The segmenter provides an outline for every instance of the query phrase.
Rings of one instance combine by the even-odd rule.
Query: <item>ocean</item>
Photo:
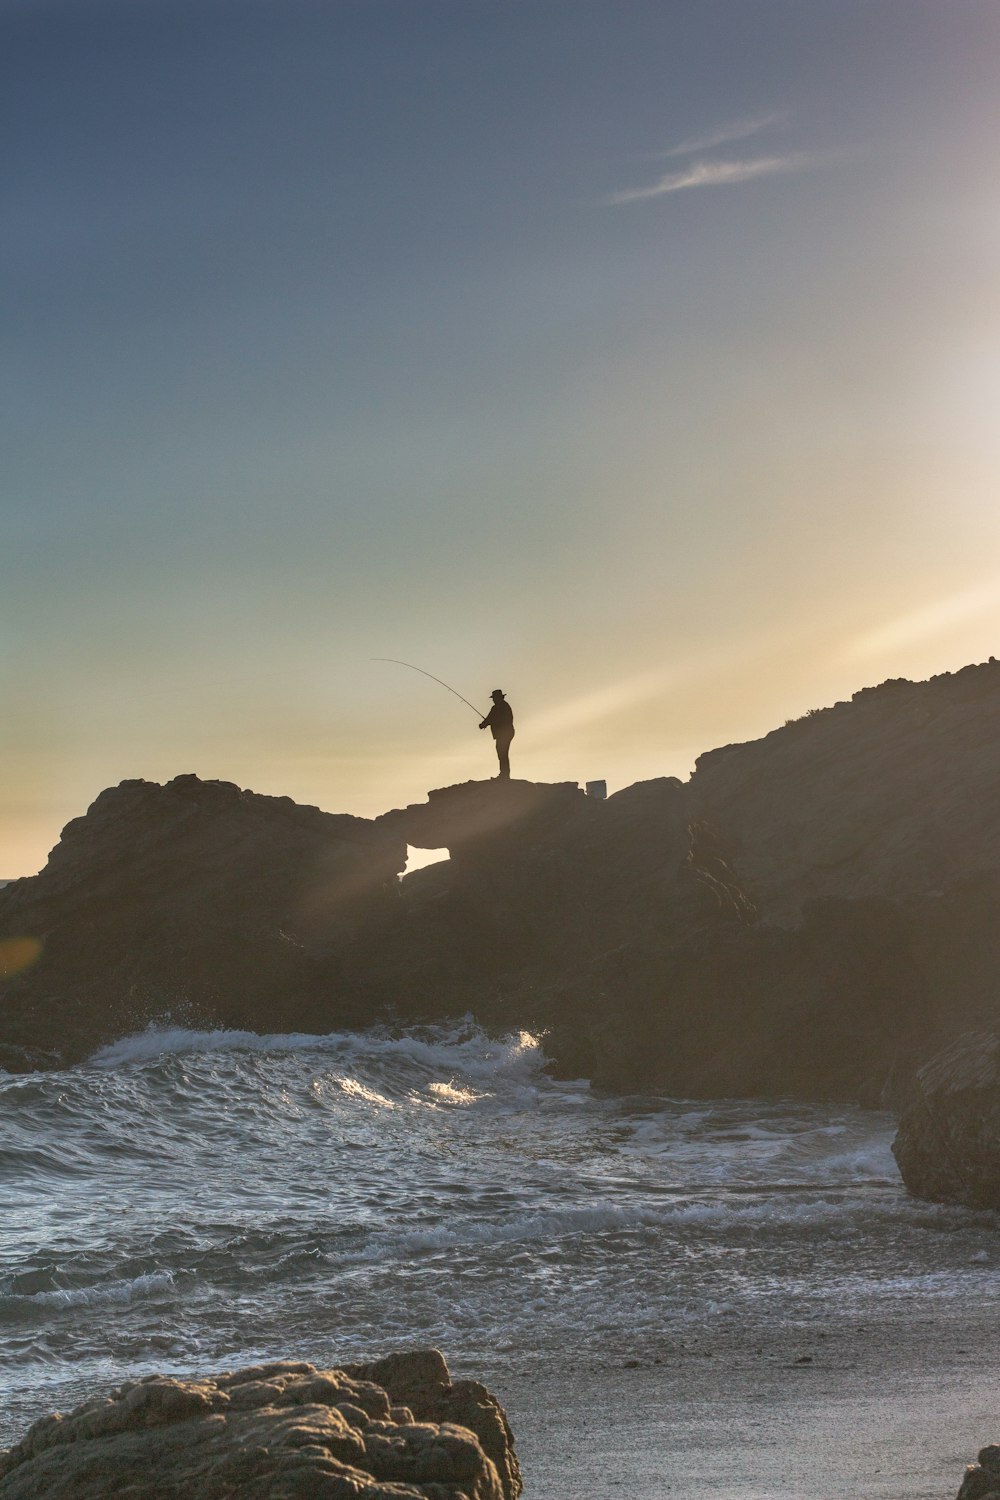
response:
[[[997,1217],[919,1203],[905,1195],[890,1150],[894,1121],[886,1114],[831,1104],[597,1096],[584,1081],[555,1081],[545,1070],[544,1041],[526,1034],[493,1040],[472,1025],[315,1036],[156,1029],[119,1041],[69,1071],[0,1077],[0,1190],[4,1208],[0,1275],[0,1444],[10,1443],[37,1417],[143,1373],[208,1371],[280,1356],[330,1364],[418,1345],[436,1345],[462,1374],[490,1373],[502,1399],[505,1368],[523,1378],[575,1362],[589,1368],[652,1366],[714,1330],[773,1323],[809,1330],[835,1314],[877,1318],[900,1309],[996,1303]],[[532,1459],[521,1449],[532,1496]]]

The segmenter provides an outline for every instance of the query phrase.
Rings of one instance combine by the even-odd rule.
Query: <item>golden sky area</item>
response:
[[[372,658],[398,656],[440,676],[484,710],[499,685],[516,710],[513,774],[540,780],[605,778],[612,790],[648,775],[688,775],[697,753],[754,735],[893,675],[920,678],[990,657],[1000,639],[1000,205],[1000,11],[993,1],[705,0],[696,7],[590,0],[330,4],[59,3],[2,8],[0,66],[15,122],[5,273],[15,311],[5,385],[11,467],[0,564],[0,759],[0,879],[37,871],[65,823],[117,780],[191,772],[365,816],[424,797],[428,788],[494,773],[492,746],[470,710],[428,679]]]

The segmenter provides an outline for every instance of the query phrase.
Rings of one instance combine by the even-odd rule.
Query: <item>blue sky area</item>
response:
[[[0,741],[0,877],[36,870],[62,827],[108,783],[189,771],[366,815],[421,797],[429,786],[493,774],[492,753],[469,710],[426,680],[370,658],[400,656],[445,678],[480,706],[501,685],[518,715],[513,773],[541,780],[687,775],[695,755],[892,675],[923,676],[992,654],[1000,625],[1000,352],[1000,9],[993,0],[356,0],[0,1],[0,83],[4,105],[4,543],[0,553],[0,671],[7,711]]]

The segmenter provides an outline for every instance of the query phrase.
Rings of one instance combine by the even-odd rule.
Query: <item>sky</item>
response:
[[[515,707],[514,775],[537,780],[607,780],[610,791],[652,775],[688,775],[699,752],[751,737],[890,676],[922,678],[990,657],[1000,639],[1000,4],[987,0],[0,0],[0,97],[4,113],[0,610],[0,878],[30,874],[105,785],[191,772],[365,817],[423,798],[428,788],[494,774],[495,756],[471,709],[424,676],[375,658],[401,658],[437,675],[484,712],[497,686]]]

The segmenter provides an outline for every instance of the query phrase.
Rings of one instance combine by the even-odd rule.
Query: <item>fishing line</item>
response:
[[[485,716],[480,710],[461,694],[440,678],[413,664],[393,658],[372,658],[373,661],[386,662],[401,665],[417,672],[436,682],[458,698],[475,712],[481,721]]]

